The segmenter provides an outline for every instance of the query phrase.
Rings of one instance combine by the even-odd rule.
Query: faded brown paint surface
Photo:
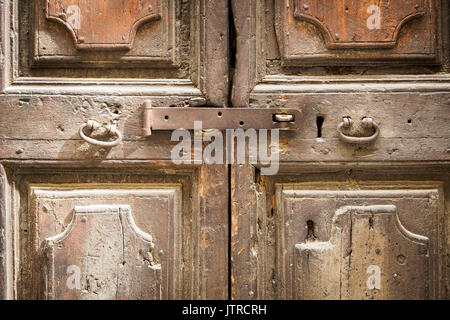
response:
[[[139,26],[151,20],[161,19],[159,0],[117,0],[113,1],[95,0],[47,0],[47,18],[58,22],[66,26],[74,38],[75,45],[79,49],[130,49],[136,31]]]
[[[396,45],[399,33],[404,24],[410,20],[422,17],[428,9],[428,1],[424,0],[400,0],[375,2],[370,0],[356,1],[357,2],[348,0],[344,1],[337,0],[327,1],[296,0],[294,15],[297,19],[307,21],[316,25],[322,32],[329,48],[347,48],[370,47],[376,48],[393,47]]]
[[[442,12],[440,1],[427,1],[423,0],[411,1],[319,1],[286,0],[274,2],[276,29],[276,42],[280,46],[283,64],[287,66],[333,65],[368,66],[379,65],[412,64],[432,65],[440,63],[439,44],[441,37],[439,33],[440,19],[436,20],[436,12]]]
[[[44,267],[45,291],[45,298],[63,300],[85,299],[91,300],[96,299],[135,299],[139,300],[160,299],[162,291],[161,266],[155,256],[156,248],[151,235],[143,232],[136,226],[129,206],[96,205],[98,206],[75,207],[73,220],[64,232],[46,240],[43,245],[41,263],[48,259],[47,265],[37,267]]]

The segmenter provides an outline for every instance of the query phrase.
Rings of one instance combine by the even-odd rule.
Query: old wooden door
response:
[[[142,0],[138,1],[68,0],[0,1],[0,85],[0,298],[17,299],[434,299],[449,298],[449,248],[450,118],[449,3],[445,0],[338,1],[320,0]],[[241,108],[237,126],[248,128],[248,122],[274,129],[279,118],[267,119],[267,110],[297,112],[295,130],[279,131],[279,143],[271,146],[279,155],[277,174],[265,175],[261,163],[174,164],[170,131],[149,128],[192,128],[191,121],[211,117],[210,128],[224,128],[223,119],[229,117],[226,108]],[[151,122],[159,107],[172,109],[159,120],[158,126]],[[185,118],[183,110],[214,106]]]
[[[144,137],[143,118],[144,102],[149,99],[154,107],[226,106],[228,91],[228,1],[129,0],[99,1],[64,0],[0,1],[1,42],[0,157],[2,161],[0,177],[1,220],[0,279],[1,297],[12,299],[226,299],[228,294],[228,179],[227,166],[176,166],[169,159],[173,143],[169,132],[154,132],[151,137]],[[86,138],[110,143],[99,147],[80,138],[79,130]]]

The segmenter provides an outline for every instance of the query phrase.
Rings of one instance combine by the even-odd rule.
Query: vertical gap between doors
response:
[[[229,25],[228,23],[229,33],[229,83],[228,106],[232,108],[233,81],[236,61],[237,46],[236,41],[236,30],[234,22],[233,13],[233,5],[232,0],[228,0],[228,17]],[[232,198],[232,165],[228,163],[228,300],[232,300],[232,267],[232,250],[231,246],[232,240]]]

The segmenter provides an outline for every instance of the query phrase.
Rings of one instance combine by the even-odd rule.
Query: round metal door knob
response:
[[[105,126],[109,134],[114,135],[118,138],[117,139],[113,141],[102,141],[88,137],[84,132],[84,128],[88,128],[91,132],[101,126],[98,122],[93,120],[90,120],[86,123],[85,123],[80,127],[79,132],[80,137],[87,142],[94,145],[105,147],[113,147],[118,145],[121,143],[123,138],[121,133],[117,128],[116,126],[112,125]]]
[[[353,121],[350,117],[345,117],[342,122],[338,125],[337,129],[339,136],[340,140],[347,143],[358,144],[367,144],[372,142],[376,140],[380,134],[380,130],[378,125],[374,122],[372,118],[367,117],[362,120],[362,126],[365,128],[374,128],[374,134],[368,137],[357,137],[349,136],[343,133],[342,129],[351,127],[353,125]]]

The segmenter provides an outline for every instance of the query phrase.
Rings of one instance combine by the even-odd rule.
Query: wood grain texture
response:
[[[387,3],[380,3],[380,5],[374,5],[372,1],[358,1],[357,3],[350,1],[331,1],[326,2],[318,0],[314,1],[302,0],[295,0],[294,17],[314,24],[320,29],[327,43],[328,48],[346,48],[353,49],[362,47],[383,48],[396,46],[399,34],[402,28],[408,21],[420,18],[425,15],[425,11],[429,10],[429,1],[424,0],[420,1],[409,0],[405,1],[398,0]],[[433,31],[429,30],[422,30],[429,35]]]
[[[205,39],[203,43],[204,50],[202,50],[204,55],[202,66],[204,69],[204,76],[202,76],[200,82],[206,95],[208,105],[223,107],[229,106],[229,88],[230,84],[229,71],[230,44],[229,21],[229,1],[223,0],[202,0],[202,8],[205,19],[202,19],[202,24],[205,31]]]
[[[279,295],[284,299],[335,299],[415,299],[436,299],[436,291],[437,265],[429,260],[437,260],[435,241],[430,249],[430,237],[433,233],[434,226],[427,225],[427,237],[410,232],[403,225],[398,215],[410,225],[421,219],[407,214],[411,209],[401,212],[394,204],[402,201],[396,198],[399,194],[393,190],[385,192],[375,192],[372,198],[368,192],[363,203],[376,203],[375,198],[385,198],[383,205],[347,206],[337,207],[333,217],[320,215],[329,215],[333,200],[327,199],[326,192],[321,196],[322,191],[299,190],[294,192],[296,199],[291,198],[287,189],[279,204],[284,212],[278,214],[286,226],[280,236],[286,240],[286,245],[279,248],[280,260],[284,262],[284,266],[280,265],[280,275],[281,281]],[[438,191],[430,190],[428,195],[405,191],[404,197],[414,202],[424,216],[436,225],[439,212]],[[368,281],[372,273],[372,266],[380,271],[378,284]],[[352,192],[342,192],[351,203]],[[292,246],[291,239],[303,239],[301,242]],[[295,268],[295,279],[291,278],[291,269]],[[319,214],[314,214],[319,203]],[[432,205],[423,203],[427,201],[433,201]],[[341,197],[333,195],[338,202]],[[307,225],[307,221],[311,223],[311,230]],[[434,271],[428,268],[434,264]],[[297,235],[294,230],[301,230]],[[414,226],[414,230],[420,229]]]
[[[445,233],[449,226],[445,214],[449,195],[445,186],[449,183],[448,166],[437,163],[431,168],[423,164],[384,164],[375,162],[365,165],[359,162],[346,165],[339,164],[318,166],[315,162],[303,166],[298,161],[281,167],[278,176],[264,177],[258,175],[258,171],[251,167],[234,168],[232,201],[233,225],[232,229],[233,261],[234,299],[375,299],[379,298],[444,299],[448,296],[448,268],[439,261],[446,260],[448,249]],[[381,291],[368,289],[367,281],[373,272],[366,273],[370,264],[381,267]],[[339,217],[346,218],[333,225],[333,217],[338,209],[347,206],[355,206],[362,209],[362,215],[351,218],[348,210]],[[428,246],[427,254],[423,249]]]
[[[10,21],[10,15],[9,6],[4,2],[0,2],[0,16],[1,20],[0,27],[0,87],[1,93],[7,87],[10,81],[9,67],[10,57],[9,35],[10,35],[8,26]]]
[[[133,298],[156,299],[226,299],[228,294],[228,208],[223,199],[227,199],[228,185],[227,180],[219,181],[220,176],[227,175],[226,168],[221,166],[204,168],[187,166],[175,167],[168,163],[164,166],[153,163],[126,163],[107,168],[90,164],[86,167],[77,162],[63,168],[55,164],[35,163],[32,168],[19,163],[9,164],[10,178],[16,182],[13,200],[19,205],[12,209],[12,214],[19,223],[12,227],[22,250],[15,252],[17,282],[15,299],[32,299],[45,297],[52,298],[52,292],[46,289],[45,282],[54,287],[53,298],[88,298],[129,299]],[[70,260],[79,257],[78,265],[81,269],[81,291],[64,290],[70,275],[66,273]],[[136,227],[131,226],[130,241],[121,241],[127,226],[120,219],[119,209],[124,205],[130,207]],[[140,242],[131,241],[135,234],[142,234],[139,230],[151,236],[154,248],[140,252]],[[85,222],[76,220],[73,210],[76,206],[81,219],[88,214],[84,208],[94,208],[91,232],[82,236],[86,230],[82,226],[88,222],[89,216]],[[40,263],[59,270],[51,282],[51,276],[45,279]],[[152,265],[151,275],[147,275],[131,269]],[[95,209],[100,206],[110,208],[105,217],[100,211]],[[127,262],[122,266],[121,247]],[[102,235],[97,242],[94,238],[99,231]],[[65,235],[58,241],[53,241],[59,235]],[[98,268],[102,264],[108,265],[104,269]],[[68,234],[76,237],[69,241]],[[149,281],[148,276],[155,277],[153,281]],[[144,288],[154,288],[153,293]],[[110,246],[116,249],[110,254]],[[160,263],[160,271],[154,269]],[[90,258],[93,264],[86,264]],[[48,256],[44,252],[56,254]],[[113,280],[120,280],[117,285]],[[90,271],[93,277],[88,277]]]
[[[37,228],[34,241],[38,247],[39,259],[47,268],[41,279],[45,289],[41,298],[58,299],[182,299],[182,294],[180,237],[182,233],[182,202],[181,185],[163,185],[159,186],[142,184],[126,186],[88,186],[49,188],[34,186],[30,187],[29,196],[32,204],[29,208],[36,220]],[[65,272],[71,266],[80,270],[78,288],[66,285],[67,279],[72,277]],[[108,270],[101,270],[102,265],[108,266]],[[40,270],[39,264],[34,266]],[[38,286],[35,291],[40,291]]]
[[[152,20],[161,19],[160,8],[160,2],[157,0],[149,0],[141,1],[135,0],[107,2],[100,0],[91,1],[65,0],[46,0],[46,15],[47,19],[58,22],[68,29],[74,39],[74,43],[77,49],[94,49],[117,50],[131,49],[131,45],[137,29],[143,24]]]
[[[2,92],[25,94],[69,94],[80,95],[101,94],[128,96],[163,96],[167,98],[167,105],[191,105],[186,100],[198,99],[193,104],[197,106],[206,104],[223,107],[228,106],[229,86],[229,48],[228,4],[226,0],[191,2],[169,1],[154,1],[153,11],[160,11],[161,19],[148,22],[139,27],[130,50],[105,50],[105,48],[91,48],[91,50],[79,50],[73,44],[73,38],[62,24],[49,21],[45,18],[46,1],[21,2],[14,0],[8,0],[2,3],[2,16],[7,17],[2,24],[2,47],[4,66],[2,76]],[[187,97],[174,104],[169,102],[174,95]],[[18,37],[9,37],[11,28],[18,29]],[[83,14],[91,14],[90,10],[80,9]],[[90,29],[96,23],[93,19],[89,23]],[[91,34],[98,38],[101,32]],[[76,3],[68,1],[65,5]],[[133,7],[133,3],[128,3],[126,5]]]
[[[176,22],[175,11],[175,3],[166,0],[124,1],[105,2],[40,0],[34,2],[33,7],[25,3],[21,5],[24,24],[23,28],[31,28],[33,32],[31,49],[25,46],[24,50],[29,50],[32,57],[32,64],[41,68],[54,66],[97,67],[120,67],[119,63],[126,64],[130,67],[134,65],[165,68],[177,66],[180,51],[178,46],[180,42],[176,38],[186,36],[174,28]],[[33,17],[25,27],[25,22],[29,16]]]
[[[260,241],[264,241],[259,236],[257,203],[258,195],[252,184],[243,183],[252,179],[255,174],[253,166],[245,166],[233,166],[231,176],[231,236],[230,240],[231,252],[231,299],[236,300],[243,300],[254,299],[261,296],[259,294],[258,280],[257,275],[262,273],[258,269],[258,262],[263,261],[264,255],[258,249],[257,245]]]
[[[6,209],[7,195],[6,196],[7,179],[5,171],[3,165],[0,164],[0,300],[3,300],[7,298],[7,260],[7,240],[6,219],[7,213]]]
[[[441,13],[439,1],[392,1],[388,3],[375,3],[368,1],[360,1],[356,4],[349,1],[316,1],[287,0],[277,3],[276,19],[278,42],[282,50],[283,62],[288,66],[313,65],[333,65],[345,63],[360,64],[368,61],[389,64],[396,62],[434,64],[439,62],[438,52],[439,38],[438,29],[440,24],[436,25],[435,13]]]
[[[356,92],[351,95],[351,103],[348,102],[349,96],[337,92],[310,94],[296,94],[290,92],[286,89],[272,94],[274,88],[252,94],[251,107],[286,108],[300,109],[303,114],[298,132],[289,136],[290,140],[318,138],[316,118],[321,115],[325,118],[322,128],[322,138],[338,138],[336,129],[344,116],[350,116],[357,122],[364,116],[371,117],[380,125],[382,138],[437,138],[450,136],[450,130],[447,124],[450,119],[448,109],[450,105],[450,93],[439,91],[435,93],[431,90],[418,95],[414,92],[383,93],[379,92]],[[77,132],[82,124],[91,119],[103,123],[110,123],[116,121],[126,140],[142,140],[142,120],[144,97],[81,96],[77,97],[53,96],[31,96],[10,95],[2,97],[0,105],[4,112],[0,118],[0,139],[68,140],[79,139]],[[154,107],[165,106],[170,103],[180,105],[184,103],[183,99],[158,97],[151,100]],[[433,123],[433,126],[423,126],[422,123]],[[22,119],[21,123],[15,119]]]
[[[252,106],[283,107],[300,109],[304,114],[297,132],[282,132],[280,136],[280,151],[281,161],[375,161],[450,160],[448,140],[450,136],[448,123],[450,119],[448,110],[450,94],[430,91],[419,94],[412,92],[387,93],[371,92],[352,94],[351,104],[348,103],[349,95],[337,93],[309,94],[285,94],[281,91],[275,95],[267,92],[252,95]],[[171,141],[170,132],[155,131],[152,137],[145,140],[142,136],[142,104],[145,99],[138,97],[64,97],[46,96],[22,98],[18,96],[9,96],[4,98],[2,107],[4,111],[0,120],[1,157],[5,159],[57,159],[61,160],[150,159],[159,160],[170,159],[170,149],[177,144]],[[90,118],[106,124],[117,121],[118,127],[124,136],[124,143],[109,150],[91,146],[81,140],[78,134],[78,128]],[[361,128],[360,118],[371,116],[380,127],[380,136],[374,144],[363,146],[357,146],[340,142],[336,128],[346,115],[355,120],[355,135],[371,135],[370,131]],[[165,105],[165,98],[157,98],[154,106]],[[324,120],[320,127],[320,138],[317,119],[320,115]],[[15,121],[19,117],[23,122]]]
[[[46,299],[67,300],[77,300],[82,299],[93,300],[118,299],[147,300],[162,299],[167,292],[167,288],[163,289],[162,272],[162,267],[157,258],[157,250],[152,235],[145,233],[136,226],[129,206],[99,205],[95,206],[75,206],[73,219],[66,230],[60,234],[45,240],[41,248],[43,258],[39,259],[43,265],[37,266],[44,269],[45,295]],[[47,259],[47,263],[42,263]]]
[[[256,45],[254,35],[254,27],[255,23],[254,18],[254,12],[256,4],[254,0],[246,0],[242,1],[236,0],[231,1],[234,24],[236,32],[236,58],[235,69],[233,77],[233,88],[231,96],[231,100],[233,107],[244,107],[248,105],[249,94],[256,83],[254,66],[256,65],[254,60]]]
[[[200,276],[198,299],[219,299],[224,300],[229,298],[228,294],[229,290],[229,256],[228,252],[229,244],[229,238],[228,234],[231,223],[228,217],[229,205],[228,201],[229,197],[229,180],[223,177],[228,177],[228,168],[220,165],[211,165],[209,166],[202,166],[200,173],[199,190],[200,206],[199,223],[200,227],[199,234],[199,266],[194,266],[194,270],[199,267],[202,272]]]
[[[255,3],[241,1],[235,5],[238,9],[234,17],[239,40],[239,27],[244,38],[237,41],[236,75],[233,81],[233,96],[236,106],[242,106],[252,99],[247,96],[259,92],[259,86],[269,89],[265,83],[269,82],[273,85],[279,85],[278,89],[282,90],[294,76],[301,81],[326,84],[334,77],[346,77],[348,81],[366,78],[367,83],[371,83],[371,76],[379,76],[388,87],[392,80],[402,75],[413,75],[421,78],[406,80],[413,86],[420,86],[424,81],[420,75],[426,75],[440,77],[439,73],[448,69],[449,50],[447,42],[449,32],[448,25],[448,2],[439,0],[428,2],[425,16],[411,20],[401,29],[397,45],[390,49],[341,49],[331,50],[327,48],[319,29],[308,22],[294,18],[295,0],[284,1],[266,1],[262,3]],[[311,86],[311,90],[328,90],[318,85]],[[353,91],[365,91],[365,87],[360,88],[356,85]],[[357,5],[349,6],[349,12],[356,9]],[[434,30],[432,34],[425,32],[430,27]],[[244,66],[239,71],[239,58]],[[357,19],[363,18],[353,11]],[[424,41],[416,41],[417,37],[422,37]],[[291,88],[299,94],[304,92]],[[348,24],[342,24],[344,29]]]
[[[104,269],[94,264],[92,286],[86,285],[87,296],[95,298],[270,299],[406,297],[448,299],[450,291],[449,243],[450,93],[448,35],[448,0],[417,0],[421,15],[400,26],[408,2],[391,14],[381,1],[383,20],[389,12],[388,30],[361,32],[361,25],[368,17],[365,0],[331,14],[320,10],[326,1],[266,0],[141,1],[159,3],[161,18],[142,25],[133,38],[118,39],[123,50],[78,49],[63,24],[48,21],[43,10],[34,20],[33,7],[47,1],[0,1],[0,61],[2,90],[0,97],[0,171],[0,226],[10,229],[15,244],[0,242],[0,298],[36,299],[35,288],[45,297],[39,261],[44,265],[56,260],[56,279],[64,285],[70,255],[86,258],[103,230],[106,246],[99,251]],[[175,166],[171,161],[171,132],[155,132],[147,139],[142,137],[142,105],[147,98],[156,107],[216,106],[221,107],[296,108],[304,114],[298,131],[280,133],[280,170],[277,176],[262,177],[259,166],[246,165],[218,166],[197,165]],[[91,118],[105,125],[115,123],[124,136],[122,145],[109,149],[92,146],[80,139],[77,129]],[[345,116],[353,118],[355,125],[345,134],[361,137],[374,133],[361,125],[363,117],[372,117],[382,130],[375,143],[359,146],[341,142],[336,129]],[[155,249],[180,251],[178,255],[146,255],[152,245],[134,236],[141,233],[120,222],[120,209],[128,204],[137,227],[151,237]],[[68,229],[75,206],[81,220],[87,207],[100,206],[111,208],[90,220],[92,233],[77,224]],[[333,31],[329,45],[318,27],[294,14],[307,3],[316,16],[327,17],[321,24]],[[377,293],[365,290],[368,262],[382,269],[382,289]],[[66,230],[82,234],[84,240],[62,239],[63,250],[46,241]],[[180,198],[180,210],[170,210],[163,194],[169,189]],[[180,216],[175,242],[164,237],[173,234],[168,220],[172,213]],[[161,264],[161,270],[135,270],[143,262]],[[135,195],[143,190],[160,192],[156,200]],[[39,251],[56,254],[48,261],[34,259]],[[126,277],[115,268],[126,255]],[[397,208],[373,214],[371,209],[389,205]],[[352,47],[331,49],[330,43],[350,43]],[[58,192],[75,192],[85,190],[68,200]],[[105,129],[91,132],[96,138],[105,139]],[[231,58],[230,43],[236,42],[236,56]],[[424,246],[428,238],[428,257],[419,252]],[[333,224],[333,215],[350,206],[354,209],[343,211]],[[336,249],[338,241],[353,248],[350,254],[347,247]],[[103,286],[102,277],[110,284],[119,279],[119,285]],[[6,266],[1,264],[5,251],[9,254]],[[65,5],[87,2],[64,0]],[[136,1],[116,3],[132,7]],[[55,194],[44,201],[39,195]],[[307,219],[314,220],[315,226],[309,228]],[[99,19],[88,25],[91,31]],[[327,1],[336,8],[338,1]],[[229,9],[235,26],[230,24]],[[390,1],[397,7],[401,1]],[[427,193],[417,196],[416,190]],[[235,58],[235,70],[230,69]]]

